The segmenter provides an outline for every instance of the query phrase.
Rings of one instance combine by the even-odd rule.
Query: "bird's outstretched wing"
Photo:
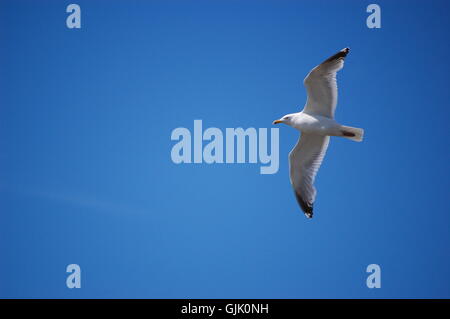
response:
[[[349,52],[349,48],[345,48],[340,51],[326,60],[322,63],[311,70],[304,80],[304,84],[307,90],[308,97],[304,111],[306,113],[319,115],[331,118],[334,118],[335,109],[337,104],[338,92],[336,78],[336,73],[343,68],[345,58]]]
[[[318,170],[325,155],[329,142],[330,137],[313,134],[308,134],[302,133],[302,134],[297,143],[290,153],[289,155],[290,173],[290,180],[293,187],[298,202],[307,217],[312,219],[313,213],[313,205],[316,195],[316,190],[313,184]]]

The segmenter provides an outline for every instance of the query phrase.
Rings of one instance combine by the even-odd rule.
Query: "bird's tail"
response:
[[[351,127],[347,126],[341,126],[341,130],[342,136],[343,137],[350,139],[354,141],[360,142],[363,140],[364,130],[360,128]]]

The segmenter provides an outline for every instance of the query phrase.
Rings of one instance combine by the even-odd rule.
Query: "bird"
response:
[[[313,205],[315,201],[317,192],[314,183],[316,175],[325,156],[331,136],[343,137],[360,143],[363,139],[364,129],[341,125],[334,118],[338,97],[336,74],[343,68],[345,59],[351,50],[347,47],[333,55],[311,70],[305,78],[303,82],[307,92],[307,99],[304,107],[301,112],[288,114],[277,120],[273,121],[273,124],[283,123],[300,131],[300,136],[296,144],[289,154],[289,177],[298,203],[308,220],[313,217]]]

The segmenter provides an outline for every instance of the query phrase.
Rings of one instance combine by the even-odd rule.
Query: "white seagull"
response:
[[[336,73],[343,68],[345,58],[349,52],[349,48],[345,48],[311,70],[304,80],[304,84],[308,95],[305,107],[301,112],[289,114],[273,122],[273,124],[284,123],[300,131],[301,135],[297,143],[289,154],[290,174],[290,181],[299,204],[308,219],[313,217],[313,205],[316,195],[316,190],[313,184],[318,170],[328,147],[330,136],[344,137],[359,142],[363,139],[364,129],[340,125],[334,118],[338,94],[336,78]]]

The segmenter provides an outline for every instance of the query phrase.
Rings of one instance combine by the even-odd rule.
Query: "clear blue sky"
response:
[[[449,166],[449,40],[449,1],[376,1],[382,8],[382,29],[375,30],[366,28],[366,7],[371,1],[182,1],[162,0],[154,1],[76,1],[82,8],[82,29],[72,31],[65,26],[67,1],[0,1],[0,297],[61,298],[315,298],[413,298],[450,297]],[[339,77],[340,94],[336,117],[345,124],[365,128],[364,143],[333,138],[316,182],[318,193],[315,218],[308,221],[299,210],[288,180],[287,155],[299,135],[288,127],[280,127],[280,171],[274,175],[259,175],[259,165],[175,165],[170,159],[172,129],[182,126],[192,129],[194,119],[202,119],[205,127],[270,127],[273,120],[302,108],[306,95],[301,82],[309,69],[347,45],[352,50]],[[378,263],[382,270],[382,289],[368,289],[365,284],[367,264]],[[66,289],[67,264],[78,263],[82,270],[82,289]]]

